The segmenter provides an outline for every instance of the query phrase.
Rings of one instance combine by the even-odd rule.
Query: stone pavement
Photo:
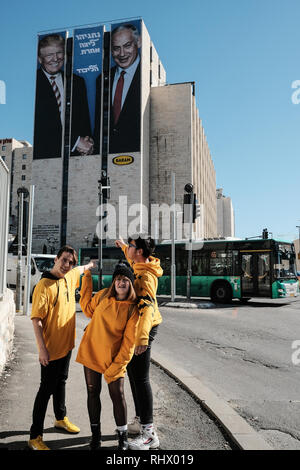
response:
[[[17,450],[27,450],[33,403],[39,385],[40,375],[40,368],[32,326],[30,318],[25,316],[15,316],[15,332],[14,353],[0,378],[0,449]],[[159,436],[161,449],[194,450],[230,450],[231,446],[228,439],[221,430],[217,421],[210,417],[200,404],[196,401],[159,367],[151,365],[151,377],[154,399],[154,420]],[[54,450],[88,450],[88,444],[90,437],[90,430],[86,402],[86,392],[82,365],[75,362],[77,350],[86,320],[82,313],[77,312],[77,333],[76,346],[72,356],[69,377],[67,384],[67,406],[69,419],[81,428],[81,433],[73,435],[57,430],[53,427],[54,416],[52,406],[52,400],[49,401],[45,422],[44,439],[48,446]],[[102,408],[101,420],[103,440],[102,444],[103,450],[116,450],[117,443],[111,402],[104,379],[101,396]],[[127,378],[125,387],[128,410],[128,419],[134,415],[133,403]],[[168,364],[169,370],[174,367]]]

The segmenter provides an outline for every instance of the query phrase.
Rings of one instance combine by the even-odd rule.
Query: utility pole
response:
[[[106,171],[102,169],[101,174],[101,178],[98,182],[98,188],[99,204],[100,208],[99,212],[100,232],[100,237],[98,233],[98,255],[99,265],[98,270],[99,274],[98,279],[98,290],[102,289],[103,265],[103,251],[102,247],[103,243],[102,239],[103,231],[103,221],[104,215],[102,215],[103,201],[103,190],[107,190],[107,195],[106,199],[109,199],[110,195],[110,181]]]
[[[189,183],[185,185],[184,189],[187,194],[184,195],[184,200],[188,203],[188,207],[189,239],[188,259],[187,278],[187,299],[190,300],[191,294],[191,287],[192,265],[192,242],[193,220],[193,211],[194,201],[193,184]]]
[[[171,301],[174,302],[176,294],[176,272],[175,251],[175,232],[176,228],[175,227],[176,223],[175,194],[175,174],[173,171],[171,175],[172,179],[172,208],[173,206],[172,215],[171,238],[172,242],[171,261]]]
[[[29,195],[28,191],[25,187],[21,187],[17,189],[18,200],[18,204],[19,208],[18,213],[18,257],[17,264],[16,287],[16,312],[21,312],[22,302],[22,265],[23,243],[23,205],[24,199]]]
[[[298,237],[298,262],[300,259],[300,226],[296,226],[296,229],[297,227],[299,232]],[[296,265],[298,264],[297,262]]]
[[[29,206],[29,218],[28,222],[27,245],[27,268],[25,281],[24,300],[24,315],[29,315],[29,303],[30,299],[31,281],[31,261],[32,239],[33,216],[34,200],[34,185],[30,185]]]

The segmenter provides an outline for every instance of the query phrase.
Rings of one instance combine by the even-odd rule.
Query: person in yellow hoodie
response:
[[[75,290],[79,283],[80,276],[85,270],[94,267],[93,261],[84,266],[75,267],[77,263],[77,253],[71,246],[65,245],[59,251],[54,261],[54,266],[50,272],[45,272],[35,288],[33,295],[31,317],[39,353],[39,361],[41,365],[41,380],[39,389],[35,399],[33,410],[32,423],[28,445],[31,450],[50,450],[43,440],[43,431],[44,421],[49,400],[51,395],[53,396],[53,405],[55,416],[55,426],[71,433],[77,433],[81,430],[69,421],[66,415],[65,396],[65,386],[68,374],[71,352],[75,344],[75,317],[76,313]]]
[[[132,423],[129,423],[128,428],[129,433],[141,434],[129,443],[130,450],[147,450],[159,447],[159,440],[153,424],[153,399],[150,381],[150,371],[151,345],[157,333],[158,325],[163,321],[159,311],[156,296],[158,282],[158,278],[164,273],[160,265],[160,260],[152,255],[154,251],[155,247],[154,241],[149,237],[138,236],[134,238],[128,238],[128,245],[124,243],[122,238],[116,241],[116,246],[120,247],[123,251],[134,272],[135,278],[134,286],[138,297],[138,307],[140,318],[137,334],[135,348],[135,353],[127,368],[130,383],[135,406],[135,411],[136,415]]]
[[[92,435],[90,450],[98,450],[101,446],[101,426],[100,422],[101,406],[100,396],[102,384],[102,374],[108,384],[110,396],[112,400],[114,417],[117,427],[119,443],[118,450],[128,450],[127,423],[127,409],[124,391],[124,379],[127,365],[133,357],[137,326],[139,319],[137,304],[137,297],[133,287],[134,279],[134,274],[128,263],[125,261],[120,263],[115,267],[110,288],[102,289],[92,297],[92,281],[91,274],[88,270],[82,280],[80,305],[85,315],[91,319],[86,329],[79,348],[76,361],[84,365],[84,372],[87,389],[87,403]]]

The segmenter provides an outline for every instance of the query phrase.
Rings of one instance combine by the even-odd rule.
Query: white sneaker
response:
[[[128,422],[128,433],[131,434],[140,434],[142,430],[141,431],[141,426],[139,417],[135,416],[129,424]]]
[[[142,434],[136,438],[129,442],[129,449],[132,450],[145,450],[154,449],[159,447],[159,440],[157,434],[153,429],[153,431],[149,431],[143,430]]]

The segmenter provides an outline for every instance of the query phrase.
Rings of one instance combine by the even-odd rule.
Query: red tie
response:
[[[50,76],[50,78],[52,86],[57,102],[59,108],[59,112],[61,109],[61,96],[57,85],[55,80],[56,76]]]
[[[121,111],[122,99],[122,95],[124,83],[124,77],[125,71],[122,71],[118,80],[115,92],[114,100],[113,105],[114,123],[116,124],[119,118],[120,113]]]

